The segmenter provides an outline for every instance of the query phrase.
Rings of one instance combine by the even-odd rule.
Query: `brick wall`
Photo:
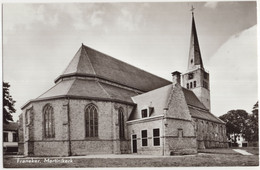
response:
[[[179,155],[188,154],[192,154],[197,153],[197,144],[196,137],[194,133],[194,128],[191,121],[185,120],[179,120],[170,118],[166,118],[165,123],[166,124],[165,131],[165,137],[166,135],[165,144],[165,155],[174,155],[181,154]]]
[[[74,155],[79,155],[101,153],[130,153],[130,147],[128,131],[127,127],[125,125],[125,139],[121,141],[119,138],[118,115],[118,108],[122,108],[124,112],[124,120],[126,122],[132,110],[133,106],[110,102],[76,99],[58,99],[56,100],[40,101],[34,102],[23,110],[23,128],[27,128],[27,131],[23,133],[25,141],[24,146],[24,151],[25,155],[46,156],[46,155],[53,156],[64,156],[69,155],[70,151]],[[96,105],[98,112],[98,138],[85,138],[85,108],[90,104]],[[43,121],[43,109],[46,104],[50,104],[54,112],[55,136],[54,138],[47,138],[44,136]],[[25,123],[26,111],[29,118],[29,124]],[[68,121],[68,111],[69,113],[70,121]],[[67,141],[71,138],[71,142]]]
[[[22,112],[19,116],[18,127],[18,154],[20,155],[24,154],[24,136],[23,132],[24,134],[23,129],[23,115]]]
[[[34,144],[34,156],[68,156],[68,141],[35,141]]]
[[[135,135],[137,136],[137,153],[140,154],[148,154],[163,155],[163,136],[164,134],[162,126],[163,121],[162,117],[159,117],[155,119],[147,118],[143,120],[135,121],[128,122],[128,128],[130,132],[130,136]],[[154,146],[153,143],[153,129],[157,129],[158,127],[160,130],[160,146]],[[147,130],[148,144],[147,146],[142,146],[142,142],[141,133],[142,130]]]
[[[195,129],[196,137],[197,135],[198,147],[199,149],[210,148],[227,147],[226,132],[226,126],[223,124],[221,124],[213,122],[200,119],[196,118],[193,118],[193,125]]]
[[[180,119],[191,120],[191,116],[189,112],[189,111],[182,88],[179,83],[175,85],[173,85],[173,89],[170,94],[167,105],[168,111],[166,114],[167,117],[170,117]]]

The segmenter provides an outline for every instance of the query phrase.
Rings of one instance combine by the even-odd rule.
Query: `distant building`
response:
[[[231,146],[236,147],[234,146],[241,147],[247,147],[248,145],[248,141],[246,141],[244,137],[243,138],[242,134],[238,134],[234,135],[235,134],[230,134],[230,139],[229,141]]]
[[[177,71],[172,73],[172,82],[161,78],[88,47],[83,44],[65,70],[55,81],[56,85],[37,98],[26,103],[22,108],[23,112],[20,116],[21,127],[19,131],[23,136],[20,140],[19,150],[27,156],[59,156],[101,154],[117,154],[132,153],[161,155],[192,154],[197,153],[197,149],[221,147],[227,147],[225,123],[210,112],[210,91],[209,74],[204,68],[201,56],[194,17],[192,13],[192,25],[189,60],[187,72],[183,74]]]
[[[9,124],[3,123],[3,151],[6,152],[18,152],[18,123],[12,122],[7,123]]]

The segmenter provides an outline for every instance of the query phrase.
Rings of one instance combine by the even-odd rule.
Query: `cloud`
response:
[[[145,22],[143,17],[143,13],[145,9],[145,8],[150,7],[145,4],[144,4],[140,6],[130,6],[126,8],[121,8],[120,11],[120,15],[117,19],[117,23],[118,27],[122,27],[122,28],[127,30],[130,31],[136,30],[141,27],[144,23]]]
[[[91,13],[93,5],[84,5],[84,10],[82,5],[76,4],[4,4],[4,30],[13,31],[19,29],[34,30],[39,27],[41,28],[38,30],[49,29],[56,30],[72,28],[77,29],[86,29],[90,24],[86,24],[86,18],[90,20],[91,24],[96,25],[101,23],[99,16],[102,13],[98,12]],[[87,13],[83,11],[87,9]]]
[[[101,11],[94,11],[91,16],[90,18],[90,22],[92,26],[97,26],[102,24],[103,22],[102,15],[105,13]]]
[[[219,2],[207,2],[207,4],[206,2],[204,6],[210,8],[215,9],[217,7],[218,3]]]
[[[33,6],[25,4],[4,4],[3,8],[4,24],[4,29],[9,30],[13,30],[18,26],[22,26],[26,29],[31,29],[31,24],[34,22],[39,21],[43,21],[44,19],[43,11],[43,7],[39,5],[37,8],[34,8]]]
[[[220,47],[210,60],[208,67],[210,71],[211,79],[211,97],[213,101],[213,105],[212,106],[214,114],[219,115],[224,114],[228,111],[232,109],[242,109],[246,110],[250,113],[253,105],[257,99],[257,39],[256,32],[257,28],[256,25],[233,36]]]
[[[121,10],[121,14],[123,14],[119,17],[118,18],[117,23],[118,21],[118,25],[120,25],[125,28],[129,30],[134,30],[135,28],[135,26],[133,21],[134,17],[133,19],[133,14],[131,13],[127,10],[122,8]]]

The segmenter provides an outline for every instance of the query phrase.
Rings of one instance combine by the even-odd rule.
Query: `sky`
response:
[[[61,74],[80,47],[81,43],[125,62],[171,81],[171,73],[178,70],[184,74],[187,70],[191,28],[191,5],[195,7],[195,19],[202,57],[205,69],[210,72],[211,106],[211,112],[217,116],[222,115],[233,109],[245,109],[249,114],[258,99],[257,92],[257,35],[256,2],[234,2],[178,2],[106,3],[51,3],[33,4],[25,3],[21,4],[13,3],[3,3],[3,80],[11,85],[10,92],[16,102],[15,107],[17,111],[14,115],[15,121],[21,112],[21,108],[26,102],[39,96],[54,85],[54,80]]]

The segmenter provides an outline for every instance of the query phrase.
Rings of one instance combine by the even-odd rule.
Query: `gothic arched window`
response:
[[[46,104],[48,105],[45,105],[43,109],[44,125],[44,137],[47,138],[54,138],[55,136],[54,120],[54,115],[53,108],[50,104]]]
[[[124,116],[123,109],[121,108],[119,108],[118,113],[118,117],[119,131],[119,137],[120,139],[124,139],[125,137],[124,121]]]
[[[91,104],[87,106],[85,110],[85,133],[86,137],[98,137],[98,114],[97,107],[95,105]]]

